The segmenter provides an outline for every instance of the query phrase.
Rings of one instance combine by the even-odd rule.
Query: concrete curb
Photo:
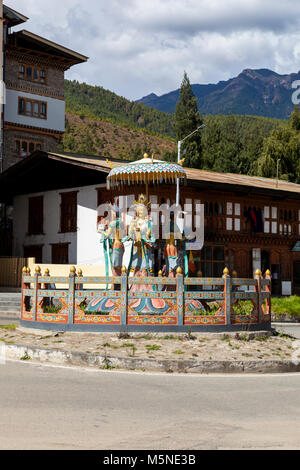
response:
[[[283,314],[282,315],[278,315],[272,314],[271,317],[271,323],[295,323],[299,325],[300,321],[300,317],[299,316]]]
[[[118,357],[107,355],[99,355],[84,353],[73,351],[69,352],[56,349],[41,348],[28,346],[7,344],[5,348],[5,354],[7,359],[23,360],[29,360],[60,365],[92,367],[103,369],[111,369],[115,368],[129,370],[165,372],[197,373],[201,374],[214,373],[267,373],[300,372],[300,363],[296,364],[289,360],[281,361],[277,360],[261,361],[222,361],[176,360],[154,359],[127,357]]]

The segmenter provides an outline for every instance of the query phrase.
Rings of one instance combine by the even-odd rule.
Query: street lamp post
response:
[[[276,180],[277,178],[276,183],[276,187],[278,188],[279,172],[279,163],[281,159],[279,159],[281,158],[277,159],[277,163],[276,176]]]
[[[181,158],[181,145],[184,141],[190,137],[195,133],[207,126],[204,124],[202,124],[202,125],[178,142],[178,157],[177,161],[179,165]],[[180,200],[180,195],[179,180],[177,177],[176,188],[176,205],[178,208]]]

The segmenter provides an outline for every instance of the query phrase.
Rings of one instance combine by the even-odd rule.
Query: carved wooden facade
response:
[[[64,131],[65,114],[64,93],[64,72],[74,65],[86,61],[88,58],[25,30],[14,32],[11,28],[26,22],[28,18],[4,5],[4,28],[3,47],[5,59],[4,64],[4,80],[6,88],[6,95],[3,124],[4,137],[2,165],[4,170],[23,159],[35,150],[56,151]]]
[[[282,291],[282,282],[291,283],[292,292],[300,294],[300,253],[291,251],[300,237],[300,202],[295,198],[282,198],[276,199],[269,196],[255,195],[248,196],[235,191],[206,190],[184,187],[181,190],[181,207],[186,201],[199,202],[204,205],[205,222],[204,235],[204,248],[199,251],[193,251],[192,255],[195,266],[194,275],[212,276],[220,276],[225,265],[229,268],[230,272],[236,271],[239,277],[246,278],[251,277],[257,268],[264,272],[269,268],[272,273],[272,283],[273,293],[280,295]],[[175,187],[163,186],[151,188],[150,192],[159,205],[167,202],[171,205],[175,203]],[[118,197],[117,191],[113,192],[99,187],[98,194],[98,204]],[[119,195],[132,193],[136,196],[145,189],[141,186],[133,190],[126,188],[120,190]]]

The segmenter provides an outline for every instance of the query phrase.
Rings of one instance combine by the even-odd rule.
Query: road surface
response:
[[[145,374],[57,367],[10,361],[0,367],[0,449],[240,449],[300,449],[300,374],[243,376],[235,375],[213,376],[157,374]]]
[[[283,323],[275,322],[277,323],[272,323],[272,327],[276,329],[279,332],[281,332],[296,338],[299,339],[300,339],[300,323],[289,323],[287,322]]]

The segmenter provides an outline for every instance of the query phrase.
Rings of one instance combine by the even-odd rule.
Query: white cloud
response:
[[[290,0],[198,0],[86,0],[82,2],[75,0],[8,0],[7,4],[31,18],[23,27],[89,56],[89,62],[74,67],[66,74],[68,78],[103,86],[131,99],[136,99],[151,92],[161,94],[179,87],[185,69],[192,83],[214,83],[234,76],[246,68],[269,68],[283,74],[298,71],[300,55],[300,3]]]

